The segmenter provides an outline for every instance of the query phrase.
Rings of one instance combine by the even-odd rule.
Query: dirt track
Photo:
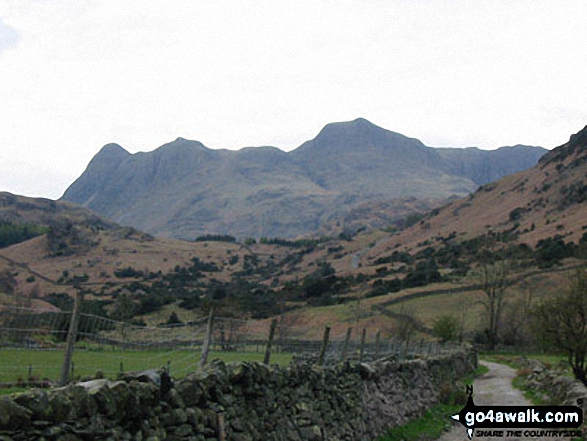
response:
[[[473,397],[476,405],[532,405],[518,389],[513,388],[512,381],[516,374],[515,370],[505,365],[496,363],[486,362],[480,362],[489,368],[489,372],[473,382],[474,392]],[[454,427],[440,438],[439,441],[463,441],[468,440],[465,428],[459,423],[455,423]],[[539,440],[566,440],[570,438],[532,438],[506,437],[504,433],[504,437],[481,437],[474,435],[472,440],[493,441],[503,441],[526,440],[530,439]]]

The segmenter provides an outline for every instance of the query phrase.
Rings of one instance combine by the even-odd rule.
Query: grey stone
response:
[[[15,429],[27,426],[31,420],[31,412],[27,409],[6,398],[0,399],[0,429]]]
[[[184,401],[179,393],[176,389],[171,389],[168,393],[166,397],[166,401],[174,408],[184,408],[186,407]]]
[[[14,401],[21,406],[26,408],[31,411],[31,417],[35,419],[41,419],[46,416],[49,403],[48,395],[46,391],[38,390],[33,390],[17,395],[14,399]]]
[[[174,430],[173,434],[178,437],[186,437],[194,434],[193,429],[190,425],[186,424],[182,424],[182,425],[178,427]]]

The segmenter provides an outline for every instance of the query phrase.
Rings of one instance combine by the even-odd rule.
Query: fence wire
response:
[[[207,334],[208,317],[201,317],[185,323],[151,326],[134,324],[95,315],[82,313],[80,317],[70,377],[75,379],[104,377],[113,378],[124,372],[159,368],[166,368],[172,376],[181,377],[198,369],[201,353]],[[7,306],[0,306],[0,386],[45,386],[53,383],[58,378],[64,355],[64,350],[72,316],[71,312]],[[329,365],[344,361],[367,362],[385,358],[403,359],[408,357],[433,355],[455,348],[429,341],[402,341],[381,335],[374,330],[367,330],[362,343],[362,329],[353,328],[351,338],[347,338],[348,330],[331,332],[324,351],[322,364]],[[210,345],[210,359],[219,357],[227,361],[263,361],[269,334],[270,322],[221,317],[214,317]],[[310,337],[321,333],[309,330],[307,326],[292,326],[278,320],[271,346],[271,361],[280,363],[301,362],[317,363],[324,343],[320,338]]]

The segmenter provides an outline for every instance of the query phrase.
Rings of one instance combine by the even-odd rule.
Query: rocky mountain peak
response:
[[[105,145],[104,145],[96,156],[96,157],[100,156],[113,157],[119,157],[123,158],[127,156],[132,155],[130,153],[118,144],[114,143],[110,143]]]
[[[288,153],[269,147],[237,151],[209,149],[199,142],[178,138],[154,150],[131,155],[120,146],[108,145],[94,158],[82,176],[76,180],[66,192],[62,199],[83,205],[124,225],[129,225],[155,235],[192,239],[202,234],[229,234],[239,237],[294,237],[319,231],[328,219],[343,216],[359,203],[387,201],[401,197],[436,198],[467,194],[488,181],[533,166],[541,152],[517,154],[517,149],[502,149],[500,154],[483,151],[463,151],[452,149],[444,154],[438,149],[425,146],[421,141],[384,129],[363,118],[326,125],[315,138]]]

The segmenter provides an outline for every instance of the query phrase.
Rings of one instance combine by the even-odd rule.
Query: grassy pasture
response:
[[[105,377],[113,379],[120,373],[122,364],[122,368],[125,372],[157,368],[167,366],[168,360],[172,377],[182,377],[195,370],[199,362],[201,352],[188,350],[166,351],[78,351],[74,352],[73,362],[75,378],[95,375],[98,370],[102,371]],[[64,354],[63,350],[5,349],[1,349],[0,354],[0,382],[13,383],[28,380],[30,366],[30,376],[37,380],[48,379],[57,380],[59,376]],[[263,352],[211,351],[207,360],[218,358],[227,363],[240,361],[257,362],[262,362],[264,356]],[[291,361],[293,355],[284,353],[272,353],[270,362],[285,365]]]
[[[569,375],[572,375],[565,356],[561,354],[558,355],[554,354],[510,352],[512,353],[503,352],[505,353],[493,352],[480,352],[479,357],[480,359],[493,362],[505,364],[516,369],[520,369],[519,361],[522,356],[528,359],[538,360],[545,364],[549,368],[559,368],[561,367],[567,370]]]

